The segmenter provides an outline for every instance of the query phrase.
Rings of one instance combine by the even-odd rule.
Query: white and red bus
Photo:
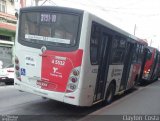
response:
[[[81,106],[90,106],[99,102],[111,103],[113,96],[131,88],[134,86],[139,77],[142,61],[143,47],[144,49],[145,44],[135,37],[86,11],[68,8],[42,6],[40,7],[21,8],[19,15],[15,46],[15,79],[14,84],[17,89],[35,94],[55,100],[74,105]]]
[[[159,49],[153,48],[155,47],[146,46],[145,49],[146,52],[144,60],[144,67],[142,67],[143,69],[141,77],[141,83],[147,82],[151,82],[157,79],[158,79],[160,71],[159,65],[160,63],[160,54],[158,50]]]

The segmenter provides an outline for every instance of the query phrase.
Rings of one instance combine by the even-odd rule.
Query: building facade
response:
[[[43,1],[45,0],[0,0],[0,68],[2,63],[3,66],[1,67],[4,67],[13,63],[14,51],[14,43],[15,39],[16,29],[17,18],[15,17],[15,13],[18,12],[19,9],[25,7],[38,5],[38,2]]]
[[[15,13],[14,0],[0,0],[0,63],[2,63],[4,67],[12,63],[13,61],[13,54],[14,52],[13,53],[14,44],[16,29],[16,24],[17,20],[15,16]]]

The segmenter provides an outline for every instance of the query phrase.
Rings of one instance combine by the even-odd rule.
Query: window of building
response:
[[[4,12],[5,14],[6,10],[6,1],[2,0],[0,2],[0,12]]]

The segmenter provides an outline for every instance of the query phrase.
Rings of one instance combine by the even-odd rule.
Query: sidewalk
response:
[[[104,107],[99,110],[92,113],[81,119],[80,121],[160,121],[160,81],[157,81],[145,87],[141,87],[136,91],[116,101],[109,105]],[[153,116],[150,116],[151,115]]]

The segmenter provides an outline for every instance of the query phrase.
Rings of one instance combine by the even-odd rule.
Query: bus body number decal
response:
[[[52,63],[58,65],[64,66],[65,65],[65,61],[59,60],[52,60]]]

